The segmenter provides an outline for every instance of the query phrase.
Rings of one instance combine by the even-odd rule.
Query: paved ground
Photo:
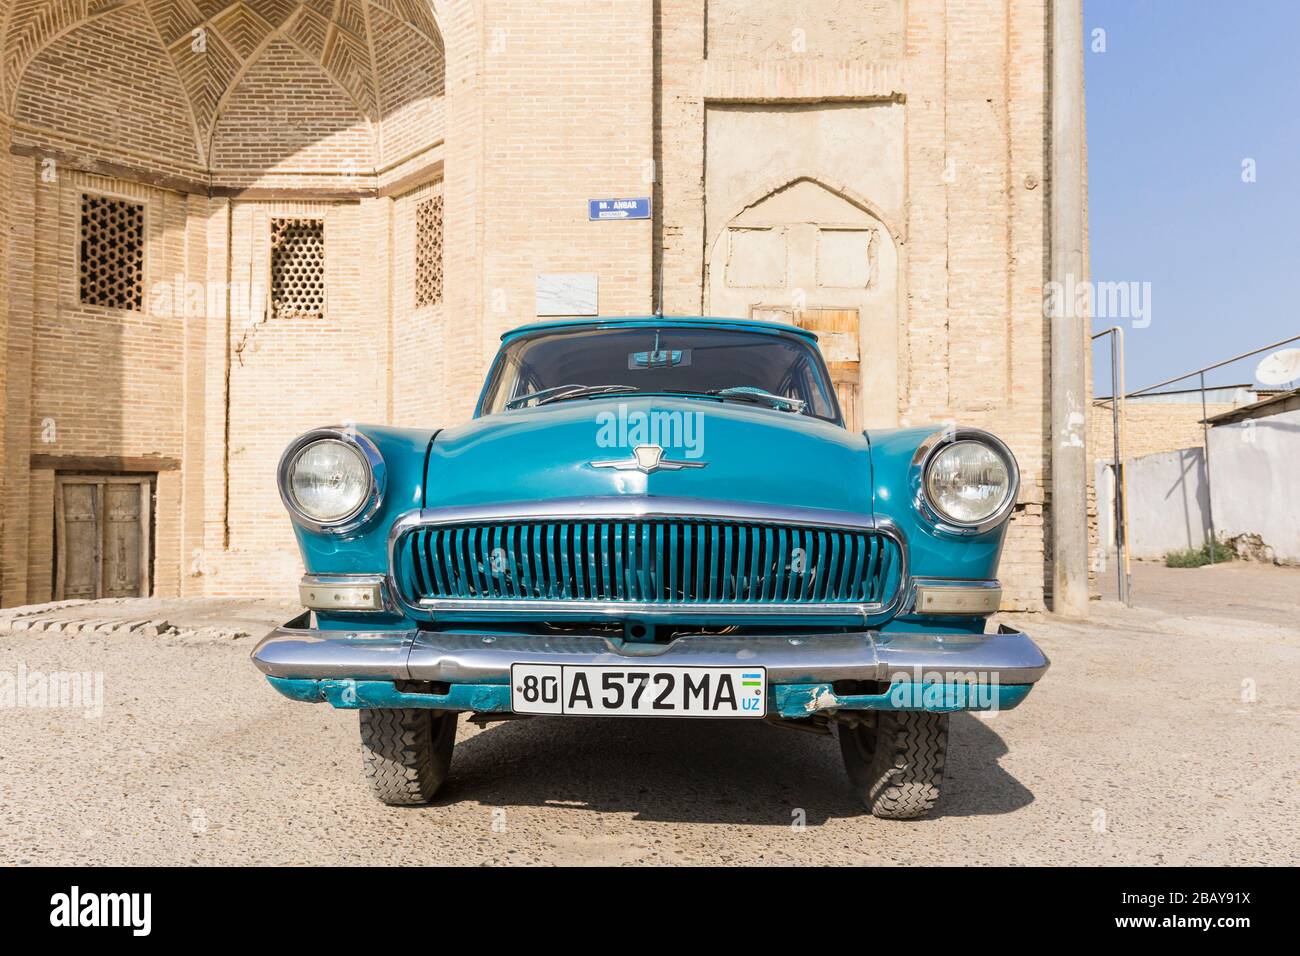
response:
[[[286,609],[264,604],[194,606],[179,602],[122,602],[31,610],[0,615],[0,693],[6,674],[85,670],[104,674],[102,716],[71,709],[0,706],[0,864],[163,863],[796,863],[1295,864],[1300,851],[1300,570],[1238,565],[1189,571],[1137,565],[1134,611],[1103,601],[1087,625],[1020,616],[1053,659],[1053,670],[1022,707],[989,720],[954,716],[949,779],[935,818],[909,823],[877,821],[848,797],[835,740],[762,725],[613,719],[534,719],[476,728],[462,721],[450,784],[432,807],[397,810],[374,802],[360,777],[356,714],[290,702],[276,695],[245,660],[259,630]]]

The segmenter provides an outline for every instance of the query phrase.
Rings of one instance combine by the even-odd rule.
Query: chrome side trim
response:
[[[394,525],[394,534],[421,525],[454,525],[506,520],[588,521],[598,519],[653,519],[694,518],[777,523],[857,530],[878,530],[879,523],[886,520],[870,514],[822,509],[670,496],[630,495],[561,498],[479,505],[428,508],[403,514]]]
[[[300,436],[290,443],[281,457],[277,470],[277,483],[282,502],[295,522],[314,532],[347,535],[366,524],[381,508],[386,485],[386,465],[376,446],[367,436],[349,428],[331,426],[312,430]],[[332,521],[324,522],[312,518],[301,511],[289,489],[289,470],[301,450],[309,444],[322,440],[332,440],[351,445],[361,452],[369,467],[369,483],[361,504],[350,514]]]
[[[471,684],[508,684],[512,662],[625,665],[639,661],[658,666],[765,666],[771,683],[800,683],[851,680],[892,681],[896,678],[913,680],[936,676],[994,680],[1007,685],[1035,683],[1051,664],[1029,636],[1004,626],[997,633],[963,635],[861,631],[848,633],[684,636],[666,645],[622,643],[600,635],[565,634],[547,635],[447,631],[327,632],[305,628],[307,614],[268,634],[252,653],[253,662],[265,675],[295,679],[427,680]]]
[[[892,520],[882,515],[669,496],[603,496],[413,510],[397,517],[390,530],[387,547],[389,592],[415,619],[430,620],[441,614],[486,619],[581,617],[585,619],[662,618],[679,620],[697,618],[732,618],[836,617],[860,624],[888,616],[911,595],[907,538]],[[835,604],[659,604],[634,602],[444,599],[412,602],[403,594],[396,577],[397,544],[404,534],[417,528],[510,520],[582,521],[606,519],[624,520],[676,518],[731,520],[870,531],[887,536],[898,545],[900,564],[898,587],[889,603]]]
[[[981,429],[964,428],[945,429],[931,434],[918,447],[913,457],[909,472],[909,481],[913,496],[913,504],[920,514],[939,531],[958,536],[966,536],[984,533],[998,526],[1008,518],[1017,501],[1020,482],[1018,463],[1008,446],[994,435]],[[1008,471],[1009,485],[1007,498],[996,512],[980,522],[966,523],[956,521],[944,515],[929,499],[925,489],[925,475],[934,456],[945,447],[959,441],[974,441],[988,445],[1003,459]]]

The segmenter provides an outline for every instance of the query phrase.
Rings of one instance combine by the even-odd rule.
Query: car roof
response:
[[[544,331],[563,329],[604,328],[684,327],[732,328],[776,334],[780,333],[793,334],[815,341],[818,337],[814,331],[788,324],[763,320],[726,317],[689,316],[627,316],[617,317],[568,318],[545,320],[523,325],[502,333],[503,342]]]

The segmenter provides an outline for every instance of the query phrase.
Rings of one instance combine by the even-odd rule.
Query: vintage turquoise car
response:
[[[364,766],[378,796],[390,805],[429,802],[448,774],[460,711],[477,721],[538,716],[736,718],[837,734],[852,789],[878,817],[908,818],[926,813],[940,794],[950,711],[1015,708],[1049,665],[1026,634],[987,622],[1000,603],[997,565],[1019,486],[1016,461],[1005,444],[986,432],[961,427],[847,431],[814,333],[783,325],[740,319],[641,317],[542,322],[506,333],[470,422],[449,428],[340,427],[315,429],[290,443],[277,473],[307,571],[299,590],[307,612],[264,638],[252,658],[276,690],[293,699],[359,710]]]

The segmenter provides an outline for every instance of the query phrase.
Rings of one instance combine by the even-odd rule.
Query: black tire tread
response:
[[[877,714],[875,727],[840,728],[841,744],[847,769],[855,790],[874,816],[889,819],[912,819],[923,816],[933,808],[940,796],[948,739],[948,715],[917,711],[885,711]],[[875,735],[870,747],[860,747],[865,741],[861,735]]]
[[[365,774],[376,796],[386,804],[397,806],[421,805],[430,801],[446,778],[454,745],[457,713],[407,708],[403,709],[361,709],[359,722]]]

